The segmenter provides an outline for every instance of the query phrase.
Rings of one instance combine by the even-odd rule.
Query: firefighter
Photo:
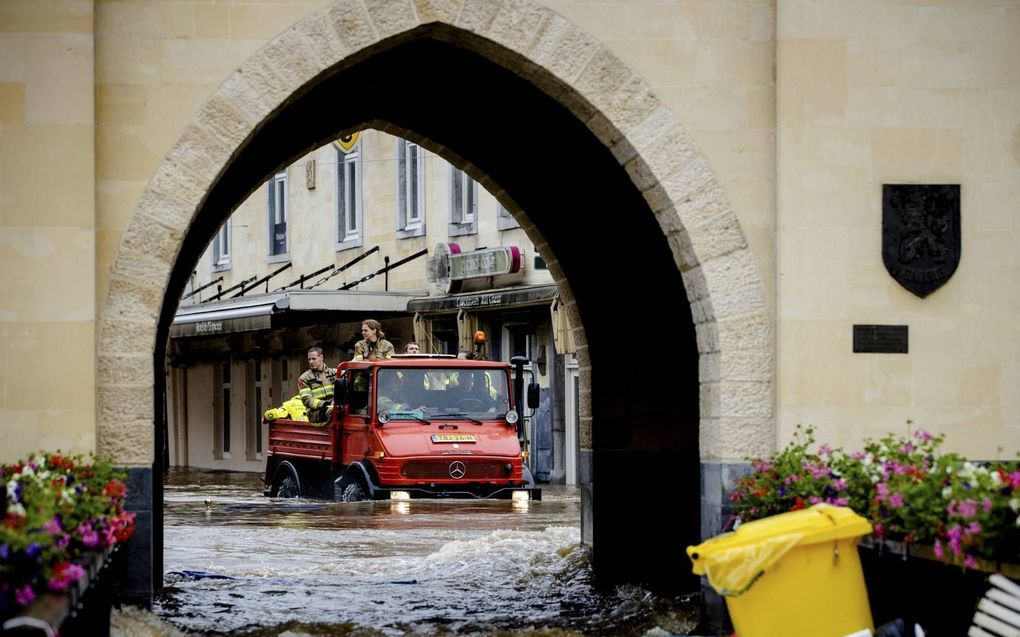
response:
[[[355,344],[355,354],[352,360],[380,360],[392,358],[394,351],[393,345],[386,339],[380,323],[373,319],[366,319],[362,325],[361,331],[363,339]]]
[[[324,364],[323,351],[320,346],[313,346],[308,350],[307,355],[310,369],[304,372],[299,378],[297,383],[301,400],[307,411],[309,421],[321,423],[328,422],[331,414],[334,382],[336,375],[336,369]]]

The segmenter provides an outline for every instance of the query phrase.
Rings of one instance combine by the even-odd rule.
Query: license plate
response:
[[[476,442],[477,440],[476,436],[472,434],[432,434],[431,439],[433,443],[449,443],[472,442]]]

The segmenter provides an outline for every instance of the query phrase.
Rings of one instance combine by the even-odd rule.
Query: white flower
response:
[[[948,499],[951,497],[952,492],[952,488],[948,486],[943,488],[941,493],[943,498]]]
[[[8,514],[13,514],[19,517],[26,517],[26,511],[23,505],[17,503],[8,506]]]
[[[18,485],[17,478],[19,476],[12,476],[6,484],[7,488],[7,497],[12,500],[15,498],[15,492]]]
[[[1020,498],[1015,497],[1009,500],[1009,504],[1010,508],[1015,512],[1020,512]]]
[[[1000,475],[997,471],[995,472],[991,472],[990,475],[994,486],[998,487],[1002,485],[1002,480]]]

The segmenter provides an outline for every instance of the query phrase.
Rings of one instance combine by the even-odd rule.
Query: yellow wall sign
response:
[[[337,139],[337,143],[345,153],[350,152],[352,148],[356,145],[360,135],[360,132],[356,132],[341,136]]]

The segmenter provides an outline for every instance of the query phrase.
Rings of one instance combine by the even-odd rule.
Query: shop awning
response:
[[[407,304],[406,311],[418,313],[443,312],[461,310],[476,311],[504,307],[545,304],[551,302],[559,292],[554,284],[537,286],[488,290],[483,292],[411,299]]]
[[[373,292],[301,290],[294,290],[184,306],[178,309],[170,330],[170,338],[203,336],[268,329],[274,327],[274,317],[301,312],[349,312],[359,314],[387,314],[407,312],[408,302],[414,298],[413,294],[390,292]]]

